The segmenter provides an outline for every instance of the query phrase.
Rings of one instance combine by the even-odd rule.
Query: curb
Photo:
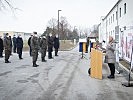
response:
[[[128,73],[129,73],[129,70],[120,63],[119,62],[119,66],[123,69]],[[130,73],[132,74],[130,74],[133,79],[133,72]]]

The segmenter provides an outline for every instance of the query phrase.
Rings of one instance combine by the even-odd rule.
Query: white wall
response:
[[[109,35],[113,36],[115,39],[115,27],[117,26],[117,22],[118,21],[119,28],[123,29],[124,25],[125,26],[128,28],[129,26],[133,26],[133,11],[132,13],[133,5],[132,7],[133,3],[133,0],[122,0],[118,5],[118,12],[117,10],[117,6],[114,8],[104,20],[103,22],[101,19],[101,25],[99,27],[99,40],[101,43],[102,39],[104,39],[108,40]],[[127,11],[126,9],[126,14],[124,14],[124,4],[126,3]],[[117,20],[116,19],[116,10],[118,14],[118,20]],[[120,7],[121,9],[121,17],[119,16],[120,14]],[[113,13],[114,15],[114,23],[113,20]],[[111,21],[111,16],[112,18],[112,24]],[[109,21],[110,19],[110,23],[109,25]],[[107,27],[106,27],[106,23],[107,25]],[[108,29],[106,31],[106,28]],[[107,38],[106,36],[107,34]],[[106,22],[107,20],[107,23]]]
[[[133,10],[132,12],[133,8],[133,0],[122,0],[117,4],[119,5],[114,7],[116,8],[113,8],[111,12],[108,14],[109,15],[105,17],[104,20],[101,20],[101,23],[99,27],[99,42],[103,42],[101,41],[104,40],[106,41],[106,45],[107,44],[109,36],[110,35],[114,37],[115,40],[115,28],[118,24],[119,28],[119,47],[121,44],[121,36],[128,33],[125,31],[128,30],[132,27],[129,26],[133,26]],[[124,5],[126,2],[126,15],[124,12]],[[118,14],[118,20],[116,20],[116,10]],[[121,9],[121,18],[120,15],[120,7]],[[126,25],[126,30],[124,30],[124,28]],[[113,13],[114,15],[114,22],[113,19]],[[111,16],[112,18],[112,24],[111,21]],[[110,19],[110,23],[109,25],[109,21]],[[121,32],[122,30],[123,32],[123,33]]]

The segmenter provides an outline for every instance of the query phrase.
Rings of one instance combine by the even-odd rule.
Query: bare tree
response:
[[[53,33],[54,34],[58,33],[56,32],[57,28],[57,20],[53,18],[48,21],[48,25],[47,26],[52,29]]]
[[[67,17],[60,17],[59,28],[59,36],[61,40],[64,40],[64,43],[66,39],[71,39],[69,40],[77,39],[78,35],[78,33],[76,29],[74,31],[73,28],[68,22],[66,18]],[[58,24],[58,23],[56,19],[55,18],[51,18],[48,22],[47,24],[47,28],[46,29],[42,35],[49,35],[47,34],[52,33],[53,35],[58,34],[58,26],[57,28]]]
[[[60,26],[61,32],[60,33],[60,37],[65,40],[67,32],[68,26],[68,22],[66,18],[67,17],[61,17],[60,20]]]
[[[11,4],[11,0],[0,0],[0,8],[1,12],[3,10],[9,10],[9,8],[14,15],[15,17],[15,12],[16,10],[20,10],[23,11],[21,9],[14,7],[12,3]]]

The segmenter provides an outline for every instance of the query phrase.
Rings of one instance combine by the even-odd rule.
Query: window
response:
[[[118,12],[116,10],[116,21],[118,18]]]
[[[113,23],[114,21],[114,13],[113,15]]]
[[[124,14],[126,14],[126,2],[124,5]]]
[[[120,9],[120,18],[121,16],[121,7]]]
[[[111,17],[111,24],[112,22],[112,15]]]
[[[110,24],[110,17],[109,19],[109,26]]]

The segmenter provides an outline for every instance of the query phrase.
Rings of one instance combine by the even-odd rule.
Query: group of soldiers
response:
[[[9,37],[9,33],[6,33],[4,37],[4,38],[3,40],[0,36],[0,57],[3,57],[3,49],[5,52],[5,63],[11,63],[9,60],[11,54],[12,56],[12,40],[10,35]],[[23,42],[23,40],[20,33],[17,38],[16,36],[15,38],[15,36],[14,34],[13,41],[13,46],[14,44],[13,48],[14,46],[13,52],[16,53],[16,48],[17,50],[17,54],[18,52],[19,59],[23,59],[22,56]]]
[[[53,59],[52,54],[53,50],[53,46],[55,50],[55,56],[58,56],[59,43],[59,39],[57,34],[54,38],[51,33],[50,33],[48,37],[44,36],[43,36],[40,38],[38,38],[37,32],[33,32],[33,36],[32,34],[31,36],[28,40],[28,44],[30,49],[30,56],[32,56],[33,60],[32,58],[33,63],[33,67],[35,67],[40,66],[36,64],[36,62],[38,57],[38,53],[39,49],[41,53],[41,58],[42,62],[46,62],[45,58],[47,50],[48,50],[48,59]]]
[[[33,33],[29,39],[28,38],[28,43],[30,51],[30,56],[32,57],[33,67],[35,67],[40,66],[36,64],[36,62],[38,58],[38,53],[40,50],[41,54],[41,58],[42,62],[46,62],[45,57],[46,57],[46,53],[48,50],[48,59],[53,59],[52,55],[53,49],[54,47],[55,51],[55,56],[58,56],[58,52],[59,46],[60,45],[59,42],[58,34],[57,33],[54,37],[50,32],[49,36],[45,37],[47,36],[41,36],[43,37],[39,38],[37,32],[33,32]],[[10,54],[11,56],[12,48],[12,40],[13,42],[13,51],[15,54],[17,50],[18,56],[20,60],[24,58],[22,58],[23,44],[23,40],[20,33],[17,38],[15,35],[14,35],[11,41],[11,38],[10,38],[8,33],[6,33],[4,37],[4,38],[3,40],[0,36],[0,57],[3,57],[3,49],[5,52],[5,63],[12,63],[9,60]]]

